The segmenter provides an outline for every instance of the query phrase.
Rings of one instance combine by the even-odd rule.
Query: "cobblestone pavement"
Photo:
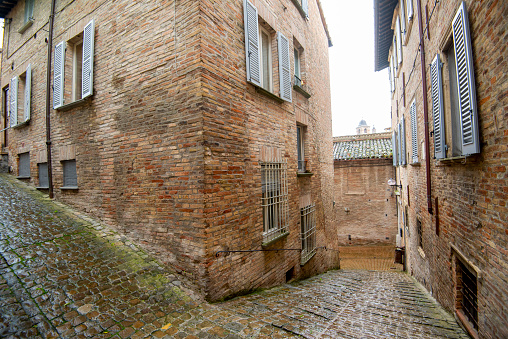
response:
[[[361,270],[332,271],[310,279],[259,292],[222,303],[211,304],[201,301],[182,286],[178,278],[125,238],[89,219],[59,204],[53,202],[9,176],[0,174],[0,338],[258,338],[281,338],[294,337],[317,338],[468,338],[450,315],[443,311],[411,277],[399,272],[381,272]]]

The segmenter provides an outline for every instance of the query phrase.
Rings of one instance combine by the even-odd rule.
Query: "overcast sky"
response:
[[[385,128],[390,127],[390,107],[388,70],[374,72],[374,27],[373,0],[346,1],[342,0],[320,0],[323,8],[333,45],[329,50],[333,135],[352,135],[356,133],[356,128],[363,117],[370,126],[375,126],[378,132],[382,132]]]

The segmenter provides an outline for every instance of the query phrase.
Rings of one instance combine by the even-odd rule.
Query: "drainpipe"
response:
[[[48,174],[49,198],[52,199],[54,198],[53,185],[52,168],[51,145],[51,116],[50,118],[51,110],[51,99],[50,95],[51,91],[51,76],[52,54],[53,28],[55,12],[55,1],[57,0],[52,0],[51,5],[51,13],[49,19],[49,29],[48,46],[47,69],[47,77],[46,100],[46,140],[47,152]]]
[[[425,150],[426,168],[427,206],[429,214],[433,214],[432,208],[431,193],[431,185],[430,162],[429,137],[429,130],[428,107],[427,88],[426,75],[425,52],[424,43],[423,26],[422,19],[421,0],[418,0],[417,3],[418,7],[419,27],[420,48],[421,64],[422,81],[423,99],[424,119],[425,139]]]

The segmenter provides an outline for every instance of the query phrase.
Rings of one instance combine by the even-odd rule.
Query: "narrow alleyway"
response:
[[[312,338],[469,338],[449,315],[411,278],[402,272],[388,271],[346,270],[334,271],[306,280],[259,292],[222,303],[214,304],[203,302],[184,289],[178,279],[141,250],[114,232],[82,216],[78,217],[69,209],[48,200],[44,195],[19,183],[11,177],[0,173],[0,338],[271,338],[299,337]]]

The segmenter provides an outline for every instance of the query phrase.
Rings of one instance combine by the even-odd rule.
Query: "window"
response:
[[[287,165],[287,162],[262,162],[261,167],[262,195],[263,221],[264,226],[263,241],[266,244],[286,234],[289,222],[288,209]]]
[[[411,143],[412,159],[412,163],[418,163],[419,160],[418,155],[418,142],[417,127],[417,123],[416,104],[414,99],[410,107],[411,132]]]
[[[305,18],[307,18],[309,14],[308,5],[308,0],[292,0],[295,5],[299,11],[301,15]]]
[[[25,26],[28,23],[33,21],[33,17],[34,1],[36,0],[25,0],[25,4],[24,21]]]
[[[417,244],[419,248],[423,249],[423,232],[421,220],[418,218],[416,219],[417,237]]]
[[[406,4],[407,16],[408,21],[411,21],[413,18],[414,13],[413,8],[413,0],[406,0]]]
[[[445,57],[445,63],[441,63],[441,58],[438,53],[431,64],[431,81],[434,136],[434,155],[436,159],[442,159],[447,157],[464,156],[480,152],[475,83],[467,10],[464,2],[462,2],[451,23],[451,36],[446,38],[446,42],[442,50]],[[443,93],[443,77],[448,78],[449,88],[449,93]],[[447,72],[442,72],[443,66],[447,68]]]
[[[315,209],[315,205],[309,205],[300,209],[301,213],[301,239],[302,243],[301,264],[303,265],[312,258],[316,251],[316,233],[315,235],[316,228]]]
[[[398,144],[397,142],[398,138],[397,133],[395,130],[392,134],[392,150],[393,162],[393,166],[398,166],[399,162],[398,157]]]
[[[39,183],[39,188],[49,188],[48,169],[48,164],[46,163],[40,163],[36,165],[38,166]]]
[[[9,118],[9,86],[3,87],[2,114],[1,129],[3,129],[4,130],[2,134],[0,147],[7,147],[8,145],[7,133],[7,129]]]
[[[15,126],[30,121],[31,97],[31,65],[29,64],[25,72],[19,76],[16,76],[11,79],[9,90],[10,95],[9,104],[10,125]]]
[[[248,0],[244,0],[245,45],[246,47],[246,61],[247,81],[250,83],[271,93],[273,92],[273,67],[272,60],[273,56],[272,39],[272,35],[267,27],[260,27],[257,8]],[[278,55],[279,71],[280,98],[288,102],[292,102],[292,81],[290,65],[290,46],[289,41],[281,32],[277,32]]]
[[[402,43],[401,32],[400,19],[397,15],[396,22],[395,32],[396,34],[396,45],[394,45],[394,49],[396,46],[397,52],[397,63],[400,64],[401,64],[403,60],[402,57]]]
[[[85,98],[93,94],[93,65],[94,43],[94,19],[85,26],[84,31],[66,42],[61,42],[55,47],[53,104],[54,109],[58,109],[67,103],[71,103]]]
[[[295,85],[301,87],[302,85],[301,75],[300,68],[300,52],[297,50],[299,49],[294,48],[294,65],[295,81]]]
[[[456,309],[459,314],[459,319],[468,323],[468,327],[472,327],[474,331],[478,331],[478,303],[477,299],[478,291],[477,277],[473,269],[469,269],[468,265],[457,258],[456,263]]]
[[[305,143],[304,136],[304,127],[302,126],[297,126],[297,145],[298,167],[298,172],[302,173],[306,171],[306,165],[304,147]]]
[[[78,187],[77,178],[76,161],[74,160],[64,160],[66,161],[62,161],[63,171],[63,188],[73,189]]]
[[[22,153],[18,155],[18,177],[19,179],[30,178],[30,156],[29,152],[25,152],[27,153]]]

